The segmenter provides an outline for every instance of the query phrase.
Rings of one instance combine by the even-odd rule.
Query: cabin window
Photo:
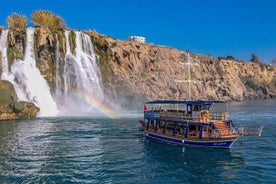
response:
[[[163,128],[165,124],[164,122],[160,121],[158,121],[157,124],[157,130],[156,128],[157,132],[162,133],[163,132]]]
[[[201,110],[209,110],[210,109],[210,105],[203,105]]]
[[[183,136],[185,136],[186,129],[186,125],[182,124],[177,124],[176,131],[176,135]]]
[[[155,120],[151,120],[149,125],[149,129],[152,130],[154,130],[155,124]]]
[[[173,134],[174,127],[174,123],[167,123],[166,129],[166,133],[171,134]]]
[[[192,106],[193,105],[189,104],[187,106],[187,112],[188,114],[192,114]]]
[[[193,110],[194,111],[200,111],[201,109],[201,105],[196,105],[198,104],[194,105]]]
[[[197,137],[199,134],[199,127],[200,129],[199,125],[189,125],[189,129],[188,136],[191,137]]]

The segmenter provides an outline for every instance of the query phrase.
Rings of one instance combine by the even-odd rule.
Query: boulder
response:
[[[39,108],[34,105],[33,103],[22,101],[17,101],[17,96],[13,86],[9,81],[0,80],[0,120],[7,120],[24,119],[28,119],[36,117],[37,113],[39,112]]]
[[[0,80],[0,104],[10,104],[14,102],[15,101],[17,101],[17,96],[14,89],[13,85],[8,81]]]

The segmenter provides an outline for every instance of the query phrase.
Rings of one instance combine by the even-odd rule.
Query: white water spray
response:
[[[106,97],[103,90],[101,80],[101,74],[97,64],[97,58],[94,52],[92,42],[89,36],[81,32],[75,32],[76,36],[76,46],[75,53],[71,53],[71,50],[69,42],[69,31],[65,31],[66,41],[66,54],[64,58],[60,56],[59,50],[60,46],[58,42],[56,46],[55,59],[55,88],[53,89],[55,100],[52,98],[49,86],[37,68],[34,55],[34,29],[30,28],[27,31],[27,41],[24,60],[15,60],[9,70],[7,56],[7,40],[8,30],[3,30],[0,39],[0,50],[2,53],[2,70],[3,70],[1,78],[5,80],[9,80],[13,85],[20,101],[21,100],[32,102],[40,108],[39,116],[71,115],[93,115],[102,115],[99,112],[98,107],[93,107],[95,102],[100,106],[108,102],[110,106],[115,107]],[[56,40],[58,40],[56,34]]]
[[[7,50],[7,42],[8,30],[3,30],[0,38],[0,51],[2,55],[2,72],[1,79],[7,80],[8,78],[8,67]]]
[[[63,79],[63,90],[61,90],[56,98],[60,109],[62,114],[81,115],[95,111],[88,102],[91,98],[95,99],[99,102],[103,102],[105,99],[101,83],[101,78],[100,71],[97,65],[96,56],[93,49],[93,45],[91,40],[89,36],[81,32],[75,32],[76,36],[76,45],[75,54],[71,53],[71,50],[69,42],[69,31],[65,31],[66,41],[66,54],[64,59],[58,59],[64,62],[61,76],[56,76],[56,80],[57,86],[61,86],[60,82],[62,81],[61,78]],[[56,66],[56,70],[59,66]]]
[[[38,69],[37,70],[34,54],[33,44],[34,42],[34,28],[27,28],[27,41],[24,60],[15,60],[11,67],[11,71],[3,71],[2,75],[2,79],[9,80],[14,86],[19,100],[32,102],[41,109],[39,113],[38,116],[55,116],[57,113],[57,108],[56,104],[51,96],[50,89],[46,81],[43,77]],[[8,62],[6,58],[3,62],[8,66]]]

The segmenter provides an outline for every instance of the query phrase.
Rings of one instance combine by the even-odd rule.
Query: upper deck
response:
[[[145,103],[144,112],[145,110],[145,118],[154,119],[182,122],[184,122],[205,123],[211,121],[222,121],[227,119],[228,115],[227,111],[223,112],[222,113],[221,109],[216,109],[220,111],[216,111],[215,109],[211,109],[211,105],[214,104],[221,104],[225,102],[221,101],[206,101],[202,100],[192,101],[185,101],[165,100],[154,100],[156,101],[152,101]]]

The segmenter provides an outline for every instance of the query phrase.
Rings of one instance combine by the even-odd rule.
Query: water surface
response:
[[[276,169],[276,101],[256,101],[258,102],[238,103],[230,104],[229,109],[231,113],[231,118],[241,125],[246,124],[259,124],[264,126],[262,137],[243,137],[230,149],[217,149],[184,147],[167,144],[145,139],[139,131],[138,120],[142,118],[142,114],[131,114],[115,120],[106,118],[80,117],[69,117],[41,118],[32,120],[0,122],[0,183],[232,183],[276,183],[275,173]]]

